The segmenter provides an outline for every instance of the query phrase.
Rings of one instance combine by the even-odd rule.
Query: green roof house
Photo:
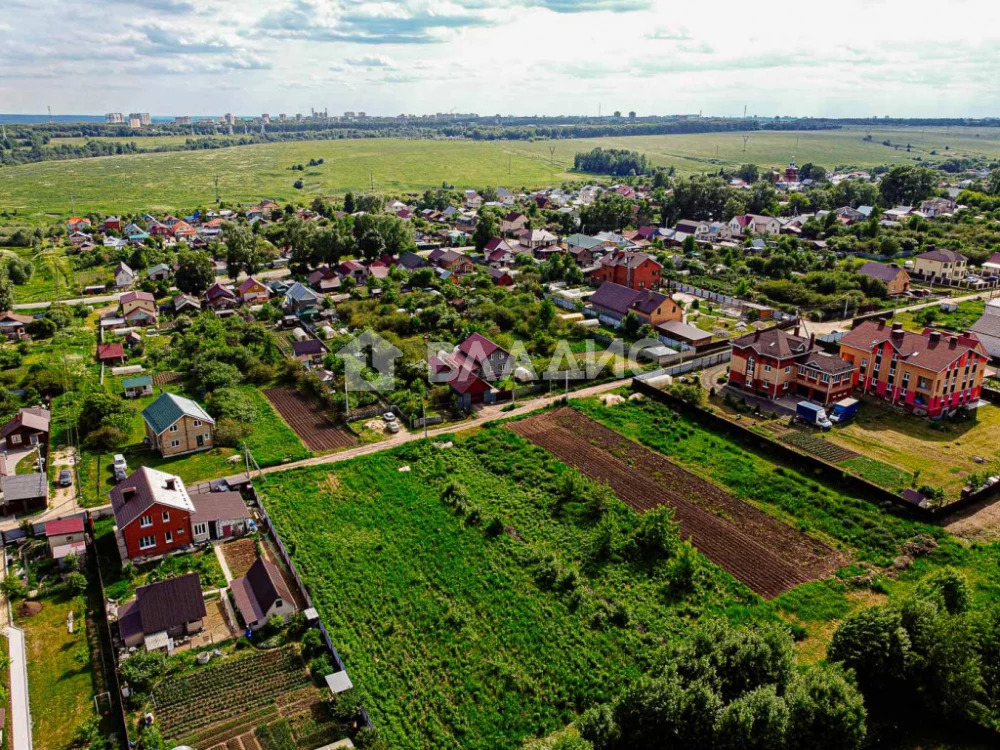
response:
[[[198,403],[190,399],[174,394],[167,393],[160,396],[141,413],[145,423],[147,443],[164,457],[184,454],[213,447],[214,426],[215,422]]]
[[[122,384],[125,397],[130,399],[145,396],[153,395],[153,379],[151,375],[142,375],[123,379]]]

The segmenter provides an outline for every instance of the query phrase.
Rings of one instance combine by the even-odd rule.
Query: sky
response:
[[[700,0],[375,0],[0,0],[0,112],[75,114],[150,112],[153,116],[288,113],[363,111],[378,115],[474,112],[483,115],[587,115],[634,110],[640,115],[689,114],[784,116],[853,117],[984,117],[1000,115],[1000,4],[994,0],[794,0]]]

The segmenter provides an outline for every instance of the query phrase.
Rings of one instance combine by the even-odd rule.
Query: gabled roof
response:
[[[948,249],[940,249],[936,248],[927,251],[917,256],[917,258],[927,260],[943,262],[955,262],[967,260],[967,257],[956,251]]]
[[[155,299],[154,295],[148,292],[140,291],[130,291],[121,295],[119,299],[120,304],[123,305],[135,301],[140,301],[149,302],[155,304]]]
[[[14,501],[27,500],[43,497],[48,498],[48,482],[45,474],[39,473],[19,474],[0,477],[0,488],[4,494],[3,503],[8,504]]]
[[[152,386],[153,380],[151,375],[142,375],[137,377],[126,378],[122,380],[122,386],[124,389],[141,387]]]
[[[585,249],[591,249],[602,246],[603,242],[601,239],[581,234],[573,234],[563,240],[569,245],[572,246],[581,247]]]
[[[190,497],[196,510],[191,517],[192,524],[231,520],[248,519],[250,515],[240,493],[236,491],[197,493]]]
[[[867,320],[843,336],[840,341],[841,345],[846,345],[866,351],[871,351],[878,345],[888,342],[898,353],[900,358],[908,364],[932,371],[939,372],[946,369],[957,359],[971,352],[975,352],[983,357],[987,356],[981,342],[975,334],[950,335],[926,329],[921,333],[907,331],[887,325],[885,321]]]
[[[626,315],[634,301],[638,298],[640,291],[610,282],[604,282],[594,293],[589,300],[592,305],[610,310],[623,316]]]
[[[170,630],[190,622],[202,619],[207,615],[199,577],[197,573],[189,573],[182,576],[137,587],[135,600],[124,607],[125,612],[120,618],[124,635],[138,632],[148,635]],[[139,626],[139,631],[133,629],[135,625]]]
[[[0,429],[0,437],[6,437],[12,432],[22,427],[26,427],[38,431],[49,433],[51,416],[47,410],[35,407],[21,408],[20,411]]]
[[[901,267],[895,264],[884,264],[872,261],[868,261],[858,269],[858,273],[867,277],[876,279],[888,284],[894,280],[902,269]]]
[[[297,357],[300,356],[308,356],[325,353],[325,349],[321,341],[317,339],[307,339],[302,341],[296,341],[292,343],[293,354]]]
[[[119,262],[119,263],[115,270],[114,275],[117,276],[121,272],[125,272],[133,276],[135,275],[134,271],[126,264],[123,262]]]
[[[263,558],[258,558],[245,575],[232,581],[231,589],[237,606],[246,623],[257,622],[261,620],[277,599],[291,602],[295,601],[283,580],[280,572],[274,564]]]
[[[148,511],[153,505],[158,504],[177,509],[191,514],[196,510],[180,477],[147,467],[140,467],[108,493],[118,529],[123,529]]]
[[[222,284],[217,282],[205,292],[205,296],[207,300],[212,301],[223,298],[235,299],[235,294],[227,287]]]
[[[302,301],[311,300],[318,301],[322,297],[299,282],[295,282],[285,293],[286,298],[296,301]]]
[[[238,286],[237,291],[240,295],[244,294],[256,286],[266,288],[263,284],[254,277],[251,276],[246,279]]]
[[[110,344],[99,344],[97,348],[97,356],[100,361],[124,358],[124,349],[122,343],[114,343]]]
[[[84,524],[82,516],[71,518],[59,519],[50,521],[45,524],[45,533],[46,537],[65,534],[80,533],[84,532]]]
[[[733,348],[750,348],[759,355],[764,355],[782,359],[786,359],[802,355],[809,351],[809,340],[802,337],[797,336],[779,328],[771,328],[762,330],[757,330],[735,339],[731,342]]]
[[[473,333],[462,342],[458,348],[461,353],[466,356],[483,356],[488,357],[498,350],[503,351],[501,347],[479,333]]]
[[[617,250],[604,256],[601,260],[601,265],[608,266],[621,266],[629,268],[637,268],[645,262],[651,261],[660,267],[659,262],[649,254],[644,252],[621,250]]]
[[[185,415],[208,423],[216,423],[198,403],[190,399],[171,393],[165,393],[143,410],[142,415],[146,423],[153,429],[155,434],[159,435]]]

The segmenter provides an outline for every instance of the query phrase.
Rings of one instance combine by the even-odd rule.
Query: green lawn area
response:
[[[164,458],[157,453],[141,447],[146,430],[140,412],[163,392],[181,392],[180,384],[157,386],[155,395],[133,400],[137,412],[132,420],[129,446],[121,451],[126,457],[131,470],[146,466],[179,475],[186,484],[237,474],[244,469],[244,461],[230,462],[233,456],[242,455],[242,450],[220,447],[176,457]],[[256,417],[251,426],[252,430],[246,440],[248,447],[260,466],[268,466],[306,458],[311,454],[298,437],[274,410],[268,401],[254,386],[238,387],[255,406]],[[112,467],[114,452],[95,454],[89,451],[82,451],[78,465],[82,503],[88,507],[107,503],[106,493],[115,486]],[[120,392],[120,386],[109,385],[112,392]],[[108,384],[119,379],[109,379]]]
[[[865,399],[857,416],[846,426],[832,430],[827,435],[828,439],[906,473],[920,472],[914,483],[918,486],[927,484],[943,488],[947,500],[956,500],[968,474],[995,471],[1000,467],[1000,407],[989,405],[973,410],[971,418],[935,421],[901,412],[873,399]],[[984,458],[984,463],[978,464],[973,460],[977,457]]]
[[[887,463],[864,456],[858,456],[842,461],[839,465],[850,469],[855,473],[879,486],[898,492],[910,485],[913,475],[909,472],[900,469]]]
[[[910,164],[934,150],[954,156],[1000,156],[1000,135],[990,129],[914,127],[873,128],[868,142],[862,127],[825,131],[759,131],[745,143],[740,132],[560,140],[480,142],[391,139],[351,139],[267,144],[202,151],[141,154],[36,163],[7,168],[0,189],[0,204],[24,218],[39,220],[47,213],[70,214],[72,194],[77,212],[176,211],[214,202],[213,175],[219,175],[222,199],[229,201],[256,201],[265,196],[279,200],[311,200],[314,195],[338,195],[350,190],[368,189],[373,175],[377,191],[390,192],[439,188],[443,180],[460,188],[496,185],[533,188],[557,184],[573,176],[569,171],[576,153],[598,147],[637,150],[646,154],[652,165],[674,166],[680,175],[709,172],[750,162],[766,167],[785,166],[793,155],[799,163],[813,162],[831,169],[839,165],[866,167],[887,164]],[[289,166],[322,157],[326,163],[302,173],[292,173]],[[881,145],[884,140],[911,144],[911,152]],[[296,174],[304,178],[304,190],[293,189]]]
[[[60,590],[41,597],[42,611],[31,617],[16,617],[16,624],[26,631],[28,675],[31,711],[34,723],[33,732],[34,746],[48,750],[61,750],[72,747],[75,729],[94,714],[95,674],[88,643],[84,614],[87,600],[82,596],[77,597]],[[67,617],[71,611],[74,616],[74,633],[67,632]]]
[[[959,303],[956,312],[942,312],[937,304],[919,310],[896,313],[894,321],[902,322],[907,330],[921,331],[928,327],[943,329],[958,332],[964,332],[983,315],[986,304],[984,300],[968,300]]]
[[[664,566],[619,562],[593,563],[590,559],[598,528],[579,502],[570,502],[563,513],[553,513],[554,498],[566,472],[592,488],[588,481],[507,430],[499,428],[455,439],[455,447],[444,451],[419,443],[340,464],[273,474],[262,488],[267,506],[377,727],[393,748],[487,748],[515,746],[522,737],[546,734],[564,726],[581,710],[612,695],[641,672],[644,661],[697,617],[725,616],[735,621],[773,620],[771,608],[730,577],[702,559],[697,589],[689,597],[667,593]],[[469,511],[459,515],[441,498],[452,479],[461,485]],[[563,570],[556,585],[543,582],[550,569]]]

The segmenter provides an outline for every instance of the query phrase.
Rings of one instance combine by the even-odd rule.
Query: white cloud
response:
[[[95,111],[140,110],[165,114],[307,110],[311,107],[390,114],[450,110],[521,114],[596,114],[598,108],[659,114],[696,111],[718,115],[755,114],[983,116],[995,114],[1000,102],[995,80],[1000,58],[1000,4],[990,0],[964,0],[960,16],[976,23],[928,23],[940,14],[940,5],[929,0],[912,0],[902,13],[897,3],[862,0],[818,0],[804,17],[800,0],[759,0],[751,12],[738,0],[682,5],[666,0],[192,0],[5,0],[0,30],[1,109],[39,113],[48,103],[62,112],[77,108],[81,91]],[[176,96],[177,76],[185,76],[183,97]]]

